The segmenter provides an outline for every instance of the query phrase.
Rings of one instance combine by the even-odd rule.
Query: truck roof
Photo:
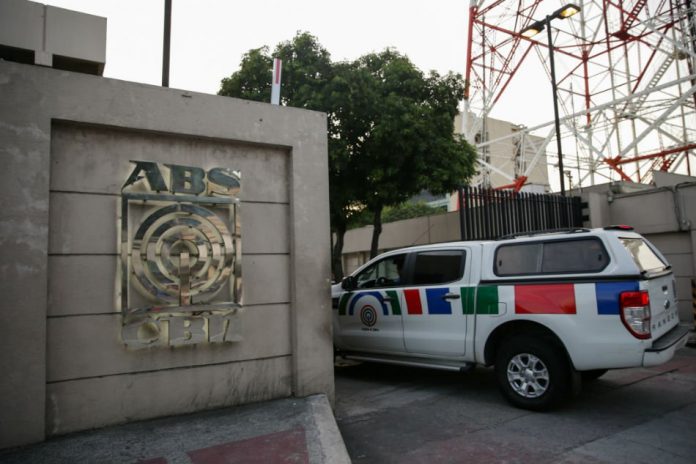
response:
[[[508,242],[513,241],[524,241],[550,237],[566,238],[571,235],[601,235],[611,233],[621,233],[632,237],[639,235],[629,226],[608,226],[603,228],[574,228],[520,232],[503,236],[497,239],[457,241],[444,242],[406,247],[396,249],[385,252],[384,254],[395,252],[411,251],[416,250],[426,250],[434,248],[453,247],[468,245],[479,245]]]

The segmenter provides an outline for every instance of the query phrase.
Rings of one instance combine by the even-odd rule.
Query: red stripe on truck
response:
[[[407,305],[407,310],[408,314],[417,314],[419,315],[423,313],[419,290],[417,289],[408,289],[404,290],[404,294]]]
[[[520,314],[576,314],[576,304],[574,292],[574,284],[548,284],[544,285],[517,285],[514,287],[515,297],[515,313]]]

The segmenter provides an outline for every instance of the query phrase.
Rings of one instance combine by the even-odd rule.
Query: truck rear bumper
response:
[[[678,325],[658,339],[653,342],[653,346],[644,352],[642,366],[649,367],[659,365],[668,361],[673,357],[675,352],[686,344],[690,330],[688,326],[682,326]]]

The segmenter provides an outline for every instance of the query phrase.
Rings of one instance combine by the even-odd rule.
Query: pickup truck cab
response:
[[[381,254],[332,287],[334,343],[339,355],[350,359],[463,371],[477,365],[494,366],[501,392],[515,406],[538,411],[554,407],[580,387],[580,378],[593,379],[610,369],[658,365],[671,359],[675,351],[686,343],[689,329],[679,325],[675,281],[670,266],[659,251],[630,227],[616,226],[603,229],[583,229],[530,235],[492,241],[459,242],[420,246],[396,250]]]

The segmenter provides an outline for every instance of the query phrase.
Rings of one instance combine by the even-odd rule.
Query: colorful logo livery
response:
[[[372,306],[366,305],[361,308],[360,315],[361,322],[366,326],[371,327],[375,325],[377,321],[377,313]]]
[[[369,319],[372,323],[365,322],[364,311],[368,307],[375,315],[379,310],[385,316],[402,316],[402,304],[404,304],[404,314],[411,316],[434,315],[451,315],[460,314],[498,315],[513,311],[519,315],[576,315],[580,305],[592,314],[607,315],[619,315],[619,297],[622,292],[638,290],[638,282],[634,281],[573,284],[569,283],[510,285],[483,285],[476,287],[417,288],[380,291],[359,291],[344,293],[340,298],[338,310],[340,316],[353,316],[358,311],[364,324],[372,327],[376,322],[376,317]],[[453,311],[453,301],[461,301],[461,310]]]
[[[383,315],[402,315],[402,304],[398,293],[403,292],[406,313],[410,315],[450,315],[454,313],[451,302],[443,297],[450,293],[460,293],[460,288],[430,288],[426,289],[415,289],[378,291],[352,292],[343,294],[339,302],[339,315],[354,315],[357,308],[363,308],[368,305],[380,309]]]

